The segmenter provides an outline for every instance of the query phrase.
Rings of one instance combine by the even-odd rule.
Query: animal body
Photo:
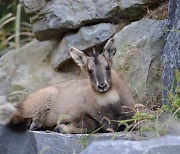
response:
[[[12,128],[24,129],[28,128],[32,130],[54,128],[58,131],[62,133],[89,133],[95,130],[99,127],[102,127],[103,132],[113,131],[117,131],[118,127],[116,120],[126,119],[130,116],[132,116],[132,112],[128,108],[133,108],[135,103],[127,87],[124,82],[115,71],[111,69],[112,63],[112,59],[116,52],[116,48],[114,46],[114,40],[112,37],[107,43],[104,48],[104,52],[98,55],[95,51],[91,57],[86,56],[84,53],[77,49],[72,47],[70,49],[70,54],[74,60],[86,74],[87,74],[88,78],[83,80],[73,80],[66,82],[58,84],[53,85],[35,92],[30,95],[16,107],[12,108],[4,107],[0,107],[0,113],[1,117],[5,112],[8,112],[8,115],[3,123]],[[125,105],[127,108],[124,108]]]

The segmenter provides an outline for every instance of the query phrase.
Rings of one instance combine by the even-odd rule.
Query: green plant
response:
[[[174,116],[175,116],[180,119],[180,72],[177,70],[175,70],[175,80],[172,84],[172,86],[170,90],[168,90],[168,102],[170,102],[166,105],[164,105],[163,104],[162,109],[165,113],[170,114]],[[176,83],[176,88],[174,88],[175,86],[175,81]]]
[[[140,112],[140,116],[136,113],[134,117],[142,122],[143,119],[143,124],[139,126],[139,131],[142,132],[148,131],[155,132],[156,136],[159,137],[160,135],[164,135],[167,134],[172,127],[176,127],[172,122],[175,120],[177,123],[180,122],[180,72],[177,70],[175,70],[175,79],[171,86],[170,90],[168,90],[164,87],[162,86],[158,86],[161,87],[163,89],[167,90],[168,96],[168,100],[167,98],[168,103],[167,105],[163,105],[155,111],[151,111],[151,113],[150,115],[145,112],[145,115]],[[134,120],[135,123],[135,119],[133,117],[133,121]],[[142,116],[143,114],[143,118]],[[136,124],[135,126],[137,126]]]
[[[101,129],[102,129],[102,126],[100,127],[91,133],[84,136],[80,141],[81,144],[84,150],[87,146],[88,140],[91,135],[97,132]]]
[[[51,149],[52,148],[48,145],[44,146],[42,150],[39,152],[39,154],[43,154],[47,151]]]
[[[171,30],[167,30],[165,31],[172,32],[180,32],[180,30],[177,30],[173,29]]]
[[[28,42],[32,40],[34,36],[31,30],[31,26],[24,17],[24,15],[25,15],[23,11],[21,11],[22,9],[20,4],[17,0],[13,0],[10,4],[8,2],[4,2],[2,6],[0,18],[0,57],[6,51],[10,49],[18,48]],[[22,21],[21,19],[22,16]]]
[[[20,22],[21,18],[20,20],[21,14],[21,4],[18,4],[17,7],[16,19],[15,26],[15,47],[16,49],[20,47]]]
[[[12,22],[16,19],[15,18],[12,13],[8,13],[7,15],[3,16],[0,20],[0,42],[1,40],[0,45],[0,49],[5,48],[8,43],[10,39],[11,41],[11,36],[9,36],[8,29],[4,29],[3,27],[4,27],[11,22]]]

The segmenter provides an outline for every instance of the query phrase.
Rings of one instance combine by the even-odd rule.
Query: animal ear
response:
[[[88,57],[81,51],[73,47],[70,47],[70,54],[71,56],[78,66],[80,66],[81,69],[84,70],[85,66],[87,63]]]
[[[110,38],[112,39],[109,39],[104,48],[104,52],[103,53],[106,58],[110,61],[112,62],[112,60],[116,52],[116,48],[114,44],[114,38]]]

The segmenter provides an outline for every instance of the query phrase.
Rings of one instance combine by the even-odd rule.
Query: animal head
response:
[[[70,48],[70,54],[73,59],[80,68],[87,73],[91,82],[92,87],[96,93],[105,93],[109,90],[111,89],[112,84],[111,71],[112,59],[116,52],[116,48],[114,46],[114,40],[112,37],[106,44],[103,50],[103,53],[99,54],[98,55],[95,51],[95,49],[93,49],[93,55],[89,57],[86,55],[81,51],[73,47]]]

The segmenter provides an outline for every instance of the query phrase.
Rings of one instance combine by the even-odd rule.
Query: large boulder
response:
[[[150,154],[171,154],[169,153],[175,154],[179,154],[180,148],[180,136],[169,136],[158,139],[157,139],[146,141],[125,141],[121,140],[117,141],[107,141],[95,142],[90,145],[86,150],[81,153],[82,154],[111,154],[109,153],[118,154],[120,153],[125,154],[143,154],[141,153]]]
[[[71,46],[75,47],[80,50],[84,50],[96,45],[99,45],[103,43],[107,40],[119,30],[119,29],[127,24],[127,21],[123,21],[121,24],[117,25],[112,24],[108,23],[103,23],[91,26],[82,27],[77,33],[73,34],[69,34],[62,39],[56,49],[52,58],[52,64],[54,69],[57,69],[61,67],[66,61],[70,59],[69,48],[69,46]]]
[[[167,38],[167,42],[164,49],[163,54],[163,65],[164,69],[163,70],[163,78],[162,76],[163,82],[163,86],[167,88],[166,89],[170,90],[172,88],[172,84],[175,79],[175,69],[180,70],[180,0],[170,0],[169,3],[169,27],[168,29],[170,32]],[[167,90],[164,90],[163,93],[163,103],[166,104],[167,102]],[[173,88],[175,88],[174,86]]]
[[[163,21],[148,19],[145,18],[139,21],[131,23],[131,24],[125,27],[118,33],[114,36],[115,40],[115,44],[117,48],[117,52],[114,58],[114,67],[123,77],[127,83],[130,89],[134,95],[137,102],[142,103],[154,105],[160,98],[162,89],[159,89],[158,85],[161,85],[161,59],[166,38],[167,21]]]
[[[121,0],[123,1],[115,0],[75,0],[70,1],[60,0],[49,0],[51,1],[41,0],[36,1],[34,0],[21,0],[26,12],[30,17],[30,19],[33,25],[33,30],[36,36],[40,40],[44,40],[57,37],[62,38],[67,31],[78,29],[86,25],[92,25],[103,22],[116,22],[120,19],[124,18],[132,20],[136,20],[142,17],[142,15],[145,11],[142,6],[150,6],[159,2],[161,0]]]
[[[7,100],[10,102],[19,102],[25,96],[33,91],[38,89],[49,85],[67,80],[73,79],[73,78],[77,79],[81,78],[81,72],[79,68],[75,65],[70,63],[59,72],[54,71],[51,66],[51,58],[52,52],[56,46],[56,42],[50,41],[40,42],[35,40],[16,50],[12,50],[3,55],[0,59],[0,96],[8,96]],[[2,102],[4,97],[2,97]]]

